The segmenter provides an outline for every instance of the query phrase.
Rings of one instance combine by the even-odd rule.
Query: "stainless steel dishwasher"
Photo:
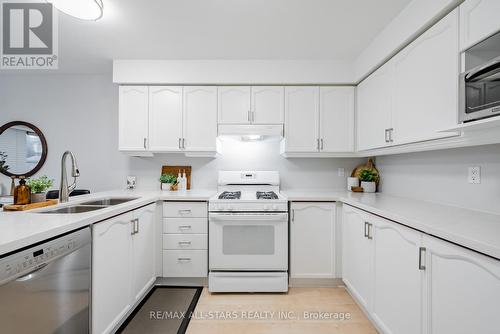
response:
[[[0,332],[7,334],[88,334],[90,326],[91,260],[91,235],[89,227],[71,233],[7,254],[0,258]]]

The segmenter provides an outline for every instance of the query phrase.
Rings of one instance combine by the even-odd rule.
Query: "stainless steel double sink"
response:
[[[134,200],[138,198],[126,197],[128,198],[107,198],[79,203],[71,206],[63,207],[56,209],[44,211],[40,211],[37,213],[56,214],[72,214],[83,213],[103,209],[112,206],[125,203]]]

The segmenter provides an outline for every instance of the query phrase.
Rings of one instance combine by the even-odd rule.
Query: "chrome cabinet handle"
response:
[[[147,149],[147,138],[144,138],[143,141],[143,145],[144,149]]]
[[[182,138],[182,149],[185,149],[185,138]]]
[[[178,148],[181,149],[182,147],[181,148],[181,143],[182,139],[180,137],[178,140]]]
[[[388,137],[389,133],[389,129],[385,129],[385,142],[387,143],[391,142],[389,140],[389,135]]]
[[[139,232],[139,219],[137,219],[139,218],[135,219],[135,233],[138,234]]]
[[[372,228],[373,224],[369,223],[368,222],[367,238],[371,240],[373,239],[372,230]]]
[[[130,222],[132,226],[131,236],[132,234],[133,236],[136,232],[135,223],[135,219],[131,220]]]
[[[424,247],[420,247],[419,250],[418,268],[420,270],[426,270],[426,267],[424,263],[423,262],[425,256],[426,248]]]
[[[321,146],[321,150],[325,149],[324,148],[324,145],[322,137],[320,140]]]
[[[291,221],[294,222],[295,218],[295,209],[292,209],[291,216]]]
[[[368,222],[364,222],[364,237],[367,238],[368,238],[368,227],[369,223]]]
[[[186,245],[186,246],[190,246],[191,245],[191,241],[180,241],[177,243],[181,246]]]
[[[392,134],[393,135],[394,128],[393,130],[393,128],[389,128],[388,130],[389,136],[389,142],[392,142],[390,143],[394,142],[393,138]]]
[[[191,214],[192,210],[191,212],[191,209],[185,209],[183,210],[178,210],[179,214]]]
[[[320,140],[318,137],[317,142],[317,143],[316,147],[319,152],[320,148]]]
[[[179,229],[183,230],[190,229],[193,227],[190,225],[181,225],[180,224]]]
[[[178,258],[178,261],[181,262],[191,262],[191,258]]]

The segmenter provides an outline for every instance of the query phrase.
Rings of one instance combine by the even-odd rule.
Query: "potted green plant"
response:
[[[7,171],[9,170],[9,166],[5,164],[8,156],[6,153],[7,152],[0,152],[0,170]]]
[[[364,192],[369,193],[375,193],[376,191],[376,185],[377,173],[369,169],[365,169],[360,171],[359,178],[361,182],[361,188],[362,186]]]
[[[172,190],[173,185],[175,185],[177,181],[177,177],[173,174],[169,173],[165,174],[162,174],[160,177],[161,186],[161,190]]]
[[[33,203],[42,202],[46,200],[46,191],[52,187],[54,180],[49,178],[45,175],[38,178],[32,178],[28,180],[27,184],[31,191],[31,202]]]

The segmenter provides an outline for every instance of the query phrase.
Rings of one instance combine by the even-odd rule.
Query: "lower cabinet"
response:
[[[350,292],[365,309],[382,333],[391,334],[444,334],[451,333],[456,334],[477,333],[488,334],[499,333],[496,325],[498,312],[500,308],[500,261],[436,238],[344,204],[343,213],[343,279]]]
[[[154,246],[155,234],[154,221],[155,203],[139,209],[93,225],[92,230],[93,237],[92,276],[92,333],[110,333],[125,315],[155,281],[155,257]]]
[[[290,241],[290,278],[336,278],[335,261],[335,226],[336,204],[323,202],[318,203],[308,202],[293,202],[291,206]]]

